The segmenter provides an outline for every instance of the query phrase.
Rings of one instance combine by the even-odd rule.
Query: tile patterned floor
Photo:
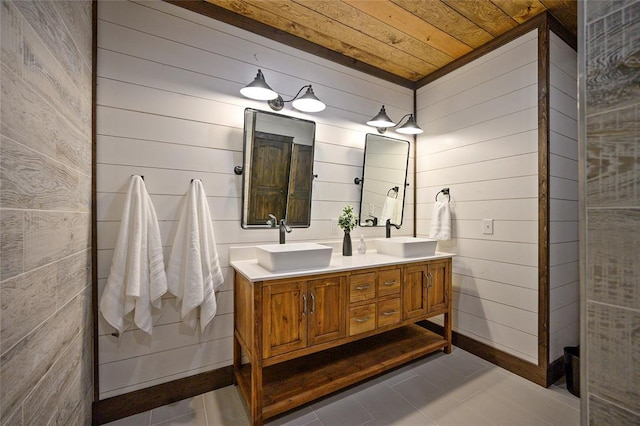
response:
[[[565,426],[580,425],[580,400],[569,393],[563,381],[545,389],[458,348],[454,348],[450,355],[436,354],[289,413],[268,423],[271,426],[358,426],[404,425],[409,426],[446,425],[560,425]],[[250,424],[236,387],[230,386],[212,392],[110,423],[109,426],[237,426]]]

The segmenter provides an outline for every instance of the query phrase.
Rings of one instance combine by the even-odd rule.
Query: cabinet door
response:
[[[347,294],[345,277],[330,277],[309,281],[307,284],[308,308],[309,312],[308,321],[308,332],[309,346],[335,340],[346,336],[346,300]]]
[[[428,273],[427,296],[427,312],[429,313],[444,310],[446,310],[448,303],[449,293],[448,295],[449,284],[448,280],[450,275],[448,269],[451,262],[444,260],[446,261],[435,261],[429,263]]]
[[[263,286],[263,357],[267,358],[307,347],[307,305],[306,284],[302,282],[290,282],[286,283],[279,283]]]
[[[403,318],[408,319],[420,316],[427,313],[427,300],[426,289],[428,277],[428,266],[425,264],[422,265],[410,266],[403,268],[403,283],[402,287],[403,299]]]

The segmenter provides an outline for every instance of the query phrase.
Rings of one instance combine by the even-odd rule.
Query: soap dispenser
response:
[[[361,235],[359,244],[358,249],[358,253],[363,254],[365,254],[367,249],[364,239],[363,235]]]

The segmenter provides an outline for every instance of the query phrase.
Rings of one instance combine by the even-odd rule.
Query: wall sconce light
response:
[[[261,70],[259,68],[257,75],[253,81],[249,84],[240,90],[241,94],[249,98],[257,100],[267,100],[265,101],[276,99],[279,95],[274,91],[271,88],[267,83]]]
[[[393,127],[397,127],[396,132],[403,134],[418,134],[423,133],[423,130],[419,127],[415,121],[413,114],[406,114],[399,120],[397,124],[390,119],[386,113],[385,107],[383,105],[379,113],[365,124],[375,127],[380,134],[385,133],[387,128]],[[408,118],[404,125],[400,126],[400,124],[407,116]]]
[[[259,69],[256,78],[249,84],[240,90],[241,94],[248,98],[267,101],[269,107],[275,111],[282,110],[286,102],[292,102],[292,106],[296,109],[303,112],[319,112],[325,109],[326,105],[315,96],[311,85],[304,85],[292,99],[285,100],[267,84],[261,71]],[[300,95],[304,89],[308,89],[301,97]]]

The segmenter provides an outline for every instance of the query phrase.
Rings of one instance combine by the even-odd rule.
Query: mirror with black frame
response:
[[[290,227],[302,228],[310,226],[315,130],[315,122],[286,116],[274,113],[247,108],[244,117],[244,149],[243,172],[242,227],[246,229],[271,227],[268,223],[270,213],[274,215],[279,223],[283,218]]]
[[[374,226],[385,226],[388,218],[393,225],[402,225],[410,143],[405,140],[396,139],[376,134],[367,134],[365,144],[359,223],[361,227]]]

